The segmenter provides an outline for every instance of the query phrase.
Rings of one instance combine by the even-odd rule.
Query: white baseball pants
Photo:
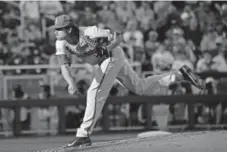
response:
[[[89,136],[92,132],[99,117],[102,111],[104,105],[111,89],[116,79],[129,90],[139,95],[154,95],[161,94],[163,95],[167,93],[169,84],[175,81],[175,75],[172,73],[165,74],[152,76],[142,79],[137,75],[128,63],[125,58],[123,50],[119,46],[112,51],[112,57],[105,59],[99,67],[91,84],[87,92],[87,103],[83,121],[80,127],[77,131],[76,137],[85,137]]]

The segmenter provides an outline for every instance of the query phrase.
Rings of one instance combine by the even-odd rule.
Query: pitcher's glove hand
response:
[[[96,45],[95,50],[95,54],[96,52],[97,56],[103,57],[104,56],[108,56],[108,51],[106,47],[102,46]]]
[[[88,52],[87,50],[84,55],[87,56],[85,55],[90,55],[95,54],[100,57],[104,56],[108,56],[108,51],[106,47],[101,43],[99,38],[95,39],[92,39],[87,36],[84,36],[83,39],[92,49],[91,48]]]

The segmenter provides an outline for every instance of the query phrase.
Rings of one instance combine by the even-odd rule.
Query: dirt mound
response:
[[[114,151],[121,152],[155,152],[183,152],[181,151],[188,152],[192,152],[190,151],[197,152],[226,152],[227,150],[227,131],[207,131],[203,132],[183,133],[169,134],[171,135],[169,135],[157,137],[139,138],[137,138],[126,140],[115,141],[111,142],[97,143],[90,147],[74,150],[69,150],[72,152],[76,151],[97,152],[112,152],[110,151],[116,152]]]

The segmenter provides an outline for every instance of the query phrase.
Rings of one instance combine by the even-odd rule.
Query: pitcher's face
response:
[[[57,40],[62,40],[66,38],[69,34],[68,30],[65,28],[58,28],[60,29],[55,29],[55,36]]]

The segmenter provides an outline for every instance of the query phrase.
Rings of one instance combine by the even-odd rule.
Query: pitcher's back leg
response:
[[[180,81],[185,80],[191,82],[193,85],[195,78],[189,77],[189,75],[193,75],[193,74],[189,69],[184,66],[179,70],[175,70],[164,74],[150,76],[146,78],[140,78],[137,74],[127,62],[126,61],[124,65],[121,69],[118,76],[117,75],[117,80],[124,86],[131,91],[139,95],[164,95],[168,94],[169,90],[169,85],[175,82],[176,81]],[[183,74],[181,73],[184,72]]]

